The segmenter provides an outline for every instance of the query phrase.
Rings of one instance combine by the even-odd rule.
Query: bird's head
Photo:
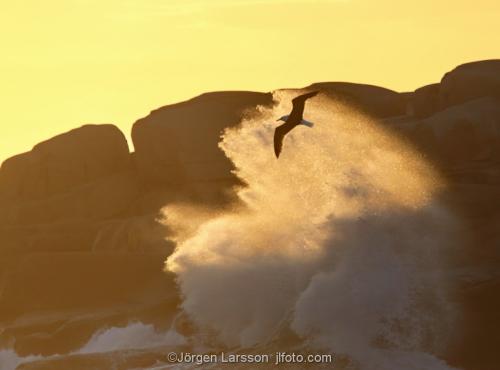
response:
[[[279,121],[284,121],[286,122],[289,117],[289,115],[285,115],[276,120]]]

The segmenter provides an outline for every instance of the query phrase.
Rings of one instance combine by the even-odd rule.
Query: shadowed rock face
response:
[[[410,114],[419,119],[426,118],[438,112],[454,106],[462,104],[469,101],[484,97],[500,97],[500,60],[488,60],[484,61],[474,62],[461,65],[444,75],[440,83],[436,83],[419,88],[409,95],[409,108]]]
[[[271,93],[220,92],[205,94],[185,102],[160,108],[135,123],[131,132],[136,152],[131,154],[123,134],[113,125],[87,125],[36,145],[32,151],[7,159],[0,170],[0,349],[15,341],[19,354],[38,353],[49,354],[72,351],[86,342],[94,331],[108,325],[125,325],[130,320],[139,320],[161,326],[172,317],[179,299],[171,276],[162,272],[163,262],[174,246],[167,241],[168,233],[156,220],[159,209],[179,198],[219,206],[231,199],[225,196],[237,181],[231,173],[232,166],[217,146],[223,129],[238,124],[243,116],[259,105],[273,105]],[[500,60],[465,64],[446,74],[440,83],[429,85],[408,93],[399,93],[375,86],[333,82],[312,84],[310,88],[319,89],[379,119],[381,124],[405,137],[431,160],[448,181],[447,193],[442,196],[461,217],[470,239],[467,249],[457,254],[456,267],[468,271],[484,271],[483,277],[460,280],[457,299],[463,307],[463,336],[458,338],[448,357],[453,364],[468,370],[489,370],[497,366],[494,349],[499,337],[488,328],[499,327],[500,304],[496,298],[500,278],[488,271],[497,271],[500,263],[500,209],[500,104],[498,98],[500,82]],[[21,365],[21,369],[109,368],[117,357],[104,354],[71,356]],[[154,362],[165,353],[146,352],[123,353],[123,370]]]
[[[420,118],[425,118],[430,116],[440,110],[439,103],[440,84],[432,84],[420,88],[415,91],[412,96],[412,112],[415,117]]]
[[[181,185],[185,186],[198,182],[234,182],[234,178],[231,172],[232,166],[217,145],[223,130],[239,123],[245,111],[260,105],[268,105],[272,103],[272,95],[265,93],[243,92],[220,92],[205,94],[185,102],[160,108],[135,123],[132,130],[132,137],[135,149],[135,159],[138,171],[149,182],[156,184]]]
[[[0,240],[1,246],[0,255],[36,252],[90,250],[99,231],[101,222],[128,214],[135,201],[140,197],[140,184],[133,171],[127,143],[124,136],[119,129],[112,125],[86,125],[36,145],[33,150],[5,161],[0,170]]]
[[[443,173],[453,181],[500,184],[500,99],[493,97],[484,97],[445,109],[425,119],[410,121],[400,125],[396,124],[394,126],[403,131],[405,136],[410,137],[424,153],[435,161]]]
[[[62,193],[78,186],[109,175],[123,171],[130,166],[129,150],[126,140],[122,132],[116,127],[112,125],[86,125],[36,145],[32,151],[10,158],[3,163],[0,172],[0,199],[31,200],[44,198]]]
[[[463,103],[472,99],[488,96],[500,96],[500,60],[489,60],[464,64],[445,74],[441,81],[440,94],[440,108],[444,108]]]

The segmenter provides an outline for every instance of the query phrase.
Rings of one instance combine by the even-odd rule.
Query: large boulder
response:
[[[362,111],[378,118],[384,118],[406,114],[406,97],[402,94],[396,92],[385,88],[371,85],[341,82],[323,82],[310,85],[308,88],[313,90],[317,89],[334,97],[344,101],[358,108]]]
[[[500,60],[488,60],[469,63],[458,66],[450,72],[446,73],[442,79],[440,87],[440,105],[441,109],[460,104],[467,101],[486,96],[500,96]]]
[[[40,199],[63,193],[78,186],[124,170],[130,166],[130,157],[127,142],[122,132],[116,127],[109,124],[103,125],[86,125],[55,137],[37,145],[29,152],[7,159],[0,168],[0,200],[22,201]]]
[[[135,163],[142,176],[152,184],[175,185],[187,186],[187,184],[223,181],[233,181],[235,177],[231,173],[232,165],[219,148],[218,144],[222,132],[225,128],[237,125],[241,120],[246,110],[261,105],[272,104],[272,95],[267,93],[243,92],[218,92],[204,94],[188,101],[163,107],[152,112],[148,116],[137,121],[134,125],[132,131],[132,138],[135,149]]]
[[[409,120],[405,122],[391,121],[392,126],[400,129],[403,134],[413,140],[424,154],[434,159],[444,174],[448,175],[455,180],[480,183],[500,183],[500,169],[498,165],[500,161],[500,99],[491,97],[484,97],[451,107],[422,120]]]
[[[449,108],[430,117],[422,121],[420,124],[431,127],[440,144],[436,148],[441,154],[441,156],[449,162],[458,164],[470,161],[489,160],[496,161],[500,160],[500,100],[496,98],[487,97],[470,101],[460,105]]]
[[[411,111],[412,115],[418,118],[425,118],[430,116],[440,110],[439,104],[440,84],[432,84],[420,88],[414,91],[411,97]]]

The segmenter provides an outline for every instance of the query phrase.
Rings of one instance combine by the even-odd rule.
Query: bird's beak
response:
[[[280,121],[282,119],[280,118],[275,121]]]

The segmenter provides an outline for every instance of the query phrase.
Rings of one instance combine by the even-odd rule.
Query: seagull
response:
[[[285,123],[279,126],[275,129],[274,138],[274,149],[276,157],[278,158],[281,152],[285,135],[298,125],[300,124],[304,125],[308,127],[313,127],[313,123],[303,119],[303,113],[305,105],[305,101],[310,98],[318,94],[319,91],[315,91],[313,92],[307,93],[296,97],[292,100],[293,108],[290,114],[281,117],[276,121],[284,121]]]

